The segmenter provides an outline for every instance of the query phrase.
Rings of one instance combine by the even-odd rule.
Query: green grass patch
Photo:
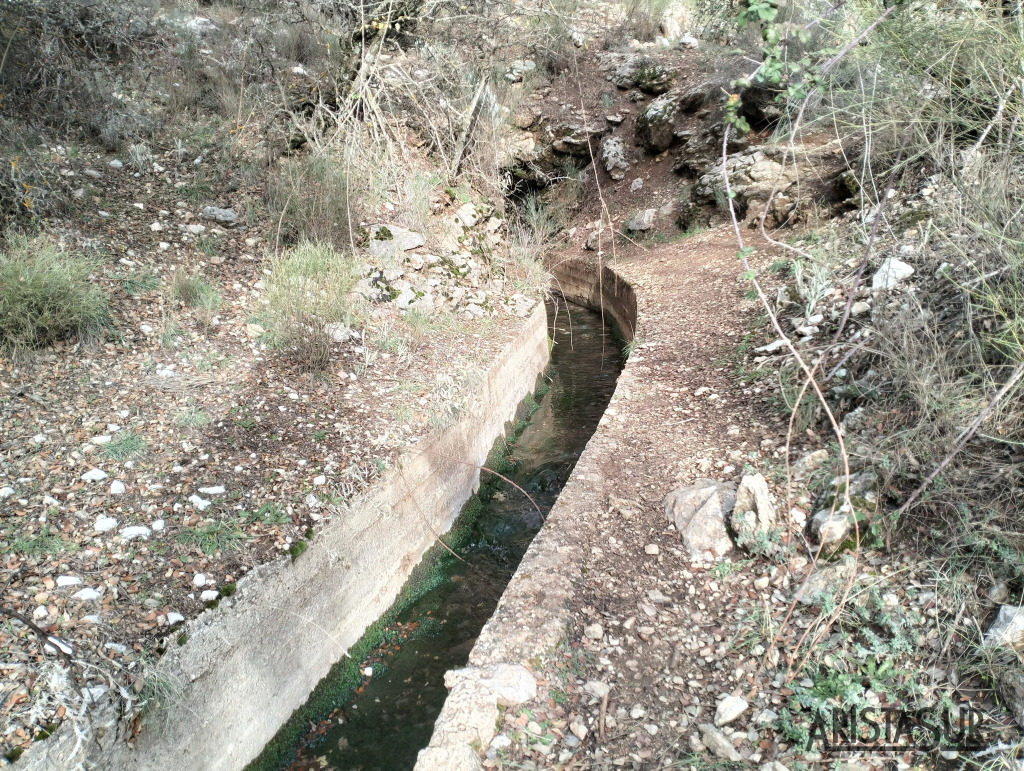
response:
[[[0,347],[11,350],[39,348],[64,339],[98,332],[107,317],[107,301],[104,292],[89,280],[90,275],[99,269],[99,263],[91,259],[71,255],[61,251],[53,240],[45,236],[30,237],[8,233],[6,248],[0,252]]]
[[[146,443],[143,437],[131,431],[125,431],[115,435],[113,439],[104,447],[104,455],[109,459],[120,462],[140,457],[145,453]]]
[[[176,536],[176,540],[180,543],[191,546],[197,546],[205,555],[212,555],[218,552],[225,553],[240,548],[245,539],[243,532],[234,524],[217,521],[201,527],[184,528]]]

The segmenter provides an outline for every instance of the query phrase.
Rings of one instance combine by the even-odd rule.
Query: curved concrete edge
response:
[[[621,452],[620,441],[610,436],[609,427],[617,420],[619,403],[629,399],[637,378],[628,359],[607,409],[549,515],[506,588],[492,617],[485,625],[469,657],[469,667],[445,678],[454,684],[438,718],[428,748],[421,752],[414,771],[438,771],[437,757],[467,759],[466,746],[473,748],[472,758],[461,765],[445,765],[453,771],[475,771],[481,767],[477,754],[485,751],[496,733],[499,700],[486,674],[498,665],[520,665],[531,671],[537,662],[551,653],[565,637],[573,616],[570,606],[581,573],[594,524],[608,500],[603,461]],[[632,286],[607,266],[581,260],[550,266],[557,290],[571,301],[611,315],[628,342],[636,335],[638,318],[637,298]]]
[[[349,506],[335,511],[330,521],[295,562],[284,559],[258,567],[239,581],[236,594],[187,624],[188,643],[181,647],[171,644],[156,670],[178,692],[165,718],[145,727],[130,746],[118,735],[116,715],[111,704],[85,741],[67,722],[47,741],[34,745],[18,764],[25,769],[67,769],[83,764],[90,768],[148,770],[240,769],[256,757],[331,668],[393,602],[425,551],[448,529],[479,482],[479,467],[546,365],[549,353],[545,307],[539,303],[514,341],[506,345],[490,369],[475,398],[455,425],[407,449],[392,470]]]

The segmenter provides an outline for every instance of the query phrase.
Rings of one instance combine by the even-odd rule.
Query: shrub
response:
[[[305,369],[316,371],[324,369],[328,365],[333,331],[331,325],[345,325],[351,321],[351,305],[348,295],[359,276],[355,261],[350,257],[340,254],[327,244],[305,241],[270,261],[271,275],[267,281],[268,325],[275,345],[288,353],[295,362]]]
[[[52,240],[45,236],[29,237],[13,234],[8,236],[6,249],[0,252],[0,347],[13,350],[43,347],[57,341],[98,331],[106,317],[107,302],[103,291],[88,280],[90,275],[99,268],[96,261],[63,253]]]
[[[212,310],[220,306],[221,298],[217,290],[202,277],[196,274],[190,275],[180,273],[175,275],[172,288],[175,297],[182,301],[188,307],[203,310]]]

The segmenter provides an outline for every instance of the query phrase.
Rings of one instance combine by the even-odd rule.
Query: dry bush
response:
[[[329,366],[334,329],[351,325],[353,318],[353,308],[349,293],[359,276],[355,260],[334,250],[329,244],[304,241],[297,246],[270,260],[270,275],[266,282],[267,324],[274,345],[281,350],[298,366],[309,371],[322,371]]]
[[[351,244],[351,222],[359,220],[350,209],[350,178],[340,154],[324,151],[314,151],[307,155],[283,159],[272,176],[268,191],[268,206],[272,214],[277,215],[281,224],[281,235],[286,243],[297,243],[302,240],[333,245],[338,248],[348,248]]]

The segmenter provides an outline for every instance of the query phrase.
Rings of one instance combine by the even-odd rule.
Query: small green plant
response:
[[[623,346],[624,355],[628,358],[638,348],[643,346],[646,342],[640,337],[636,336]]]
[[[159,286],[159,276],[153,272],[145,272],[140,274],[123,276],[118,278],[118,282],[122,288],[127,294],[132,295],[140,294],[154,290]]]
[[[44,526],[39,533],[34,536],[18,536],[12,544],[12,550],[29,558],[39,558],[75,551],[79,548],[74,542],[66,541],[58,535],[51,532],[49,526]]]
[[[327,431],[323,429],[320,429],[313,432],[313,437],[314,441],[318,442],[322,442],[326,440],[327,436]]]
[[[244,533],[234,524],[216,521],[201,527],[185,528],[177,534],[176,539],[179,543],[198,547],[205,555],[212,555],[218,552],[225,553],[240,548],[245,539]]]
[[[248,522],[253,522],[258,520],[267,525],[281,525],[289,522],[289,515],[281,508],[273,503],[268,502],[260,505],[254,513],[245,515]]]
[[[101,289],[89,281],[90,275],[99,269],[98,261],[63,253],[52,239],[45,236],[29,237],[9,232],[6,237],[6,247],[0,250],[0,348],[15,350],[43,347],[66,338],[96,333],[107,318],[107,300]]]
[[[221,303],[221,296],[214,287],[199,275],[187,275],[177,272],[172,285],[174,296],[188,307],[208,311],[216,309]]]
[[[104,453],[107,458],[116,461],[121,462],[139,457],[144,454],[146,446],[144,438],[131,431],[125,431],[115,435],[113,439],[104,447]]]
[[[179,413],[175,420],[180,425],[187,428],[198,428],[207,425],[210,421],[208,416],[202,409],[194,405]]]

